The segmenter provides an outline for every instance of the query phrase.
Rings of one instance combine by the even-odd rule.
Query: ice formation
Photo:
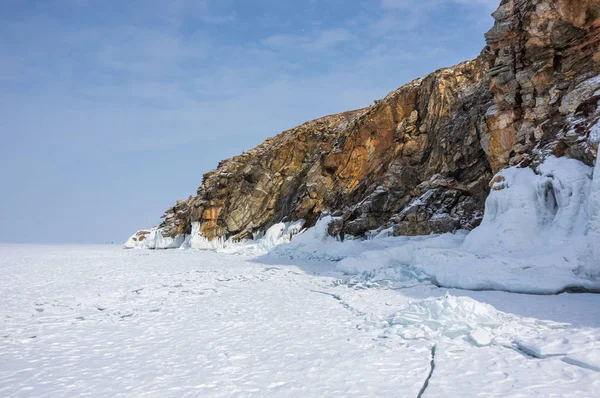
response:
[[[589,218],[588,233],[591,256],[592,268],[595,262],[594,274],[598,277],[600,274],[600,162],[596,160],[592,183],[590,188],[588,208]],[[591,131],[590,140],[595,143],[600,143],[600,119],[594,126]]]
[[[486,202],[486,208],[482,224],[468,235],[463,246],[464,250],[475,253],[511,253],[529,251],[547,246],[548,242],[562,244],[574,236],[580,236],[585,233],[587,216],[586,203],[591,179],[592,169],[580,162],[572,159],[551,157],[538,167],[537,174],[530,168],[509,167],[497,174],[493,180],[492,190]]]
[[[305,223],[304,219],[292,222],[285,222],[278,223],[272,226],[263,233],[259,233],[254,240],[235,241],[230,239],[216,239],[211,241],[202,236],[200,229],[200,223],[196,222],[192,223],[192,230],[191,235],[186,238],[183,248],[188,248],[200,250],[212,250],[224,252],[252,255],[258,255],[267,253],[275,247],[282,244],[290,242],[293,237],[301,232]]]
[[[536,169],[511,167],[501,171],[493,180],[492,190],[487,200],[484,219],[481,225],[466,236],[463,242],[442,237],[431,237],[423,240],[411,238],[394,247],[363,253],[357,257],[344,259],[338,265],[339,270],[352,274],[359,274],[379,268],[401,267],[429,277],[432,282],[440,286],[479,290],[502,290],[526,293],[556,293],[569,288],[595,290],[600,289],[600,259],[598,246],[599,232],[600,174],[592,172],[591,168],[574,159],[550,157]]]
[[[517,336],[521,338],[534,338],[542,332],[559,329],[565,329],[568,325],[530,319],[499,311],[489,304],[480,302],[469,297],[455,297],[448,294],[444,297],[437,297],[411,301],[388,318],[389,327],[386,331],[387,334],[396,334],[406,340],[422,339],[436,341],[461,339],[477,346],[499,345],[508,346],[513,345]]]

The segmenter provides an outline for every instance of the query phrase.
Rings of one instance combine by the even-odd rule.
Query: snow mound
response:
[[[270,252],[271,254],[289,257],[300,257],[310,259],[320,259],[337,261],[347,256],[352,252],[351,245],[346,245],[328,234],[328,229],[330,224],[338,219],[328,215],[319,219],[314,226],[295,236],[287,244],[274,246]],[[359,254],[355,250],[354,254]]]
[[[399,311],[391,315],[388,320],[389,327],[386,333],[398,335],[402,338],[408,340],[421,339],[438,341],[445,339],[462,339],[478,346],[498,345],[511,346],[516,336],[528,336],[533,338],[543,331],[555,328],[564,328],[568,325],[521,317],[496,310],[493,306],[475,300],[469,297],[458,297],[447,295],[443,297],[432,298],[410,302]]]
[[[599,288],[599,282],[577,273],[579,269],[577,259],[578,252],[572,246],[566,253],[559,250],[553,250],[549,248],[548,253],[539,253],[522,257],[491,254],[475,254],[460,250],[450,250],[430,249],[417,252],[412,266],[427,275],[435,285],[448,288],[458,288],[472,290],[496,290],[520,293],[541,294],[553,294],[570,290],[587,289],[591,291]]]

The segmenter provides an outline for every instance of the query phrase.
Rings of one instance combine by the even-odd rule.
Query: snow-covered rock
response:
[[[181,247],[185,240],[185,235],[178,235],[174,238],[163,236],[161,229],[154,228],[149,230],[141,230],[132,235],[124,245],[124,248],[129,249],[135,248],[152,249],[173,249]]]
[[[439,286],[479,290],[503,290],[516,292],[546,294],[559,292],[569,288],[600,289],[600,210],[600,173],[575,159],[550,157],[536,169],[512,167],[501,171],[492,181],[492,190],[487,200],[484,218],[481,225],[466,236],[463,243],[460,234],[454,238],[432,236],[428,237],[397,239],[395,245],[369,251],[345,258],[338,265],[338,269],[349,274],[359,274],[371,278],[381,269],[400,268],[405,271],[395,273],[402,279],[412,276],[418,281],[428,279]]]
[[[153,231],[153,229],[149,230],[140,230],[133,234],[124,244],[124,248],[128,249],[139,248],[146,248],[146,240]]]

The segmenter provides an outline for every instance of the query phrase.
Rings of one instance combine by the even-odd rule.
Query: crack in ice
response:
[[[314,290],[310,289],[311,292],[326,295],[331,297],[337,301],[346,309],[355,315],[361,317],[365,317],[367,314],[353,307],[344,301],[341,296],[340,296],[336,294],[322,291]]]
[[[417,396],[417,398],[421,398],[425,392],[429,385],[430,380],[433,374],[435,367],[435,361],[436,345],[434,345],[431,349],[430,371],[422,387]]]

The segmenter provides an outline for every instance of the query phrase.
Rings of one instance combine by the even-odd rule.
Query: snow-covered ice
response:
[[[325,214],[312,228],[304,229],[304,221],[277,223],[251,241],[206,240],[195,222],[190,235],[167,238],[159,228],[138,232],[127,241],[125,248],[159,249],[178,248],[186,250],[125,250],[109,246],[30,246],[0,245],[0,396],[207,396],[212,397],[293,396],[302,397],[343,396],[457,397],[470,396],[527,397],[593,397],[600,391],[600,295],[574,291],[600,292],[600,164],[593,169],[573,159],[550,157],[535,169],[510,167],[494,177],[482,224],[472,232],[414,237],[392,237],[389,230],[372,231],[366,240],[333,238],[326,233],[333,217]]]
[[[160,251],[126,250],[111,246],[34,246],[0,245],[0,390],[1,397],[105,396],[225,397],[282,396],[288,397],[355,396],[416,397],[422,389],[423,397],[488,396],[541,396],[592,397],[600,387],[597,357],[600,328],[600,294],[525,295],[500,292],[471,292],[418,283],[401,289],[377,283],[357,283],[335,269],[337,262],[276,256],[234,255],[209,251],[181,250]]]
[[[429,368],[429,350],[423,343],[401,346],[379,339],[358,329],[363,319],[324,293],[333,279],[310,274],[297,267],[263,264],[224,254],[186,251],[128,251],[106,247],[52,247],[2,246],[0,256],[1,275],[0,396],[54,397],[87,394],[94,396],[236,396],[389,396],[400,390],[415,397]]]

